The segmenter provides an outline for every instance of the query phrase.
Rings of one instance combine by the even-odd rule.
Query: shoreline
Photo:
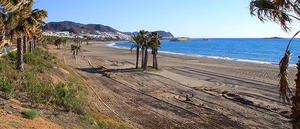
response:
[[[167,53],[161,53],[157,56],[159,68],[162,70],[158,72],[143,72],[135,69],[136,55],[127,48],[123,49],[106,46],[115,42],[109,42],[91,42],[90,45],[83,45],[82,50],[76,58],[68,51],[61,49],[53,49],[54,52],[58,53],[68,66],[71,66],[79,75],[83,77],[89,86],[90,93],[89,100],[100,113],[137,128],[174,128],[178,125],[180,126],[176,128],[195,128],[199,127],[216,128],[262,128],[266,127],[275,128],[289,128],[288,115],[290,113],[290,109],[288,105],[279,100],[278,85],[278,76],[279,70],[277,65],[251,63],[201,57],[196,57],[184,55],[178,55]],[[290,82],[295,78],[296,68],[290,68],[288,78]],[[193,104],[186,102],[184,97],[188,95],[192,96]],[[152,66],[152,59],[150,56],[148,66]],[[294,93],[295,89],[291,82],[291,88]],[[247,102],[240,102],[241,98]],[[162,123],[158,125],[155,123]]]
[[[160,53],[169,54],[178,55],[194,57],[206,58],[213,59],[226,60],[240,62],[247,63],[264,64],[276,66],[278,66],[279,61],[278,63],[274,63],[265,61],[261,61],[248,59],[243,59],[227,57],[212,56],[200,55],[187,54],[183,53],[179,53],[167,51],[157,51]],[[118,42],[107,43],[106,46],[109,47],[121,49],[125,49],[129,50],[131,49],[127,47],[123,47],[115,46],[117,43],[121,43],[122,41]],[[289,64],[289,67],[296,67],[296,64]]]

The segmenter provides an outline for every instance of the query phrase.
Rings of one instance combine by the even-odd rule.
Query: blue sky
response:
[[[249,16],[249,4],[250,0],[35,0],[35,8],[44,9],[48,11],[49,15],[47,22],[67,20],[86,24],[90,23],[108,25],[118,30],[125,32],[131,32],[143,29],[151,31],[159,30],[163,30],[171,32],[176,36],[186,36],[196,38],[237,38],[270,37],[276,36],[285,37],[291,37],[295,32],[295,31],[300,29],[299,22],[295,21],[292,26],[292,31],[288,33],[282,31],[278,24],[269,22],[265,23],[260,22],[256,17]]]

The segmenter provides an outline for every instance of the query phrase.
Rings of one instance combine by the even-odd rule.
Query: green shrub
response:
[[[62,82],[55,84],[49,80],[45,78],[49,74],[43,74],[40,76],[39,72],[42,73],[46,72],[51,74],[57,74],[54,72],[50,73],[52,69],[57,63],[56,57],[47,51],[37,48],[31,53],[26,53],[23,57],[26,64],[25,69],[23,72],[16,70],[17,52],[10,52],[5,56],[0,58],[0,90],[4,92],[5,96],[26,97],[27,101],[28,99],[32,105],[37,106],[41,104],[50,105],[59,110],[70,111],[80,114],[85,114],[85,110],[84,106],[85,102],[83,97],[86,96],[84,90],[81,85],[84,84],[75,76],[71,76],[62,77],[62,79],[68,82]]]
[[[30,53],[26,53],[23,55],[23,59],[25,63],[31,63],[34,59],[33,60],[33,55]]]
[[[3,64],[0,64],[0,72],[3,72],[4,70],[5,69]]]
[[[12,88],[13,90],[13,85],[11,85],[10,81],[8,79],[4,79],[4,80],[0,80],[1,81],[2,81],[2,83],[0,89],[2,91],[7,93],[11,92]]]
[[[22,115],[23,114],[25,118],[32,119],[36,118],[37,116],[38,118],[38,112],[34,110],[29,110],[27,111],[22,111]]]
[[[62,107],[67,111],[75,111],[79,110],[82,103],[81,102],[76,96],[79,94],[78,90],[74,88],[72,83],[69,83],[65,84],[60,82],[60,83],[57,84],[55,89],[56,93],[56,94],[58,98],[56,102],[57,105]]]
[[[15,61],[17,60],[17,51],[12,51],[8,53],[7,56],[8,56],[10,60]]]
[[[29,80],[25,82],[25,85],[26,91],[30,100],[32,104],[42,104],[42,103],[46,104],[50,104],[51,102],[54,98],[54,94],[55,92],[53,87],[51,83],[45,81],[37,80],[27,79]]]

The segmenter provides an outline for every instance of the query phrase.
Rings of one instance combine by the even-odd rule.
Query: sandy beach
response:
[[[164,53],[159,53],[158,57],[160,72],[144,72],[134,69],[136,56],[127,49],[119,49],[106,46],[109,42],[92,42],[88,45],[82,45],[81,52],[76,56],[72,55],[70,48],[57,49],[51,46],[51,51],[57,54],[63,62],[72,68],[86,81],[89,94],[90,107],[96,111],[106,115],[114,119],[125,123],[134,128],[156,128],[156,129],[169,128],[268,128],[272,129],[277,128],[291,128],[289,121],[290,105],[286,104],[279,100],[278,87],[278,65],[260,64],[219,59],[214,59]],[[295,68],[291,67],[289,71],[291,86],[294,86],[293,80],[296,73]],[[149,56],[148,66],[152,66],[152,56]],[[186,96],[190,97],[191,101],[186,101]]]

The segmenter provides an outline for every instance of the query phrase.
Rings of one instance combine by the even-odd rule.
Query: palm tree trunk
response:
[[[0,35],[0,47],[3,43],[5,38],[5,36]]]
[[[295,95],[292,99],[293,106],[292,109],[292,116],[291,114],[293,127],[295,129],[299,129],[300,127],[300,60],[298,60],[297,67],[298,72],[296,76],[298,77],[295,79],[296,85],[296,90]],[[298,58],[300,59],[300,55]]]
[[[35,50],[36,46],[36,38],[34,38],[33,41],[33,47]]]
[[[143,45],[141,49],[142,55],[142,59],[141,68],[144,68],[144,53],[145,49]]]
[[[138,69],[139,55],[139,51],[140,47],[138,46],[137,45],[136,54],[136,69]]]
[[[157,54],[157,50],[155,50],[154,54],[155,66],[155,67],[153,68],[158,69]]]
[[[23,52],[26,53],[27,53],[27,36],[26,35],[22,38],[24,38],[23,45]]]
[[[5,34],[4,30],[0,30],[1,31],[0,34],[0,47],[2,45],[5,39]],[[3,32],[2,33],[2,31],[3,31]]]
[[[0,18],[0,47],[4,41],[5,37],[5,26],[3,22],[2,18]]]
[[[30,46],[30,50],[29,50],[31,54],[33,51],[33,46],[32,41],[29,42]]]
[[[22,38],[23,38],[21,35],[19,38],[18,36],[17,43],[17,68],[16,66],[17,70],[23,71],[24,70],[23,63],[23,52],[22,48],[23,50],[22,43]]]
[[[152,69],[153,68],[155,68],[155,55],[154,51],[155,51],[153,47],[152,49],[153,61]]]
[[[146,47],[145,50],[145,56],[143,69],[144,70],[148,69],[147,68],[148,54],[148,47]]]

